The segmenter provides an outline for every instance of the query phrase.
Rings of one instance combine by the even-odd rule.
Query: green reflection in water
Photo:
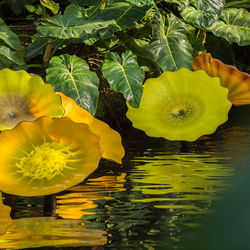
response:
[[[35,217],[29,218],[15,219],[6,234],[0,236],[0,248],[22,249],[27,248],[35,247],[54,246],[58,247],[61,246],[91,246],[104,245],[106,241],[105,231],[102,230],[90,229],[85,226],[82,220],[59,219],[54,217]]]
[[[159,155],[151,157],[136,157],[133,161],[137,164],[130,175],[130,181],[136,183],[131,190],[138,191],[148,195],[142,199],[134,199],[133,202],[155,202],[154,207],[158,208],[181,209],[188,211],[203,213],[206,211],[201,204],[203,200],[208,204],[216,198],[219,192],[223,191],[228,184],[234,172],[233,167],[225,163],[226,158],[221,159],[213,157],[209,155],[198,154],[192,153],[187,154],[165,155]]]

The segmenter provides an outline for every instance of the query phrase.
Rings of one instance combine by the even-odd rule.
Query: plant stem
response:
[[[102,0],[101,2],[93,11],[88,17],[88,19],[92,18],[95,14],[107,0]]]
[[[243,4],[247,3],[250,4],[250,0],[241,0],[239,1],[229,2],[224,5],[225,8],[234,6]]]
[[[30,64],[26,66],[29,68],[43,68],[43,65],[41,64]]]

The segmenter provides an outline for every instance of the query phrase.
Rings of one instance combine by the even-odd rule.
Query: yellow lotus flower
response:
[[[86,124],[80,124],[72,122],[69,118],[52,119],[47,117],[43,117],[31,122],[23,122],[18,124],[14,129],[3,131],[0,135],[0,190],[7,193],[24,196],[31,196],[46,195],[59,192],[77,184],[84,180],[91,173],[96,169],[102,154],[99,143],[99,137],[91,132]]]
[[[10,129],[14,127],[21,121],[31,121],[36,119],[42,116],[52,117],[59,117],[63,115],[63,109],[61,105],[61,101],[59,97],[55,94],[51,85],[44,83],[41,77],[35,75],[31,75],[26,72],[22,70],[18,71],[14,71],[9,69],[4,69],[0,71],[0,130]]]
[[[203,70],[193,72],[183,68],[175,72],[166,72],[157,78],[148,79],[143,86],[143,94],[139,108],[134,108],[127,104],[128,108],[127,116],[132,122],[134,127],[145,131],[147,135],[155,137],[163,137],[169,140],[178,140],[193,141],[206,134],[210,134],[214,132],[218,126],[227,121],[228,117],[228,112],[231,107],[231,102],[227,99],[228,89],[221,87],[219,78],[213,77],[209,77]]]
[[[221,81],[221,86],[229,88],[229,93],[228,98],[232,103],[233,105],[237,106],[250,104],[250,75],[246,73],[241,72],[236,68],[232,66],[223,64],[220,60],[212,58],[211,54],[203,52],[202,54],[194,58],[193,63],[193,70],[202,70],[206,71],[209,76],[215,76],[219,77]]]
[[[116,162],[120,164],[125,152],[121,142],[121,136],[116,131],[112,129],[105,123],[97,119],[93,116],[87,111],[77,105],[70,97],[66,96],[62,93],[58,92],[57,94],[62,98],[62,104],[65,110],[64,116],[69,117],[73,121],[79,123],[86,123],[89,127],[92,132],[100,137],[101,141],[100,143],[103,153],[102,157]]]

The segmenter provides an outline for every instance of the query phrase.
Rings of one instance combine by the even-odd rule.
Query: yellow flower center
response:
[[[196,119],[200,113],[199,105],[193,100],[188,99],[174,100],[175,99],[168,101],[166,105],[167,106],[166,113],[168,123],[175,125],[183,125],[187,123],[189,123]]]
[[[56,176],[61,174],[64,168],[67,167],[66,164],[72,154],[69,149],[67,145],[63,145],[59,143],[44,143],[43,145],[37,146],[25,157],[21,158],[20,162],[16,164],[19,173],[23,174],[24,176],[29,177],[33,179],[41,179],[45,178],[48,180],[50,180]]]

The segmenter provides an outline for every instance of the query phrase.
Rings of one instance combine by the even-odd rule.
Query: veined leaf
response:
[[[24,48],[20,42],[20,41],[17,35],[9,29],[9,28],[1,18],[0,19],[0,39],[4,41],[8,46],[15,50],[23,50]]]
[[[139,7],[141,7],[145,5],[151,5],[151,6],[155,5],[154,1],[152,0],[127,0],[125,1],[133,4]]]
[[[227,40],[228,42],[233,43],[238,43],[238,45],[242,46],[246,46],[250,45],[250,14],[247,10],[243,9],[233,8],[227,8],[223,10],[221,17],[222,20],[219,20],[216,22],[211,26],[207,28],[210,31],[216,36],[221,37]]]
[[[51,0],[40,0],[41,5],[42,5],[47,8],[51,10],[54,15],[56,15],[58,12],[60,8],[59,4]]]
[[[162,70],[163,71],[176,71],[183,67],[190,69],[192,69],[192,48],[190,44],[187,39],[186,32],[185,28],[183,23],[179,21],[177,17],[172,14],[168,15],[165,22],[165,17],[158,12],[152,24],[153,37],[149,47],[153,54],[155,60]]]
[[[114,20],[107,21],[98,19],[99,20],[91,20],[80,18],[78,18],[66,15],[59,15],[45,19],[48,22],[40,24],[37,28],[38,31],[44,36],[56,37],[61,39],[80,38],[86,38],[93,34],[97,33],[100,30],[112,24],[116,24]]]
[[[190,5],[185,8],[181,13],[181,14],[185,21],[194,25],[194,26],[201,27],[207,27],[211,25],[220,17],[224,3],[224,0],[191,0],[191,2],[190,2],[193,6]]]
[[[110,86],[114,91],[122,93],[131,106],[138,108],[142,94],[142,85],[144,78],[144,71],[139,67],[137,63],[136,57],[131,51],[127,51],[120,57],[116,52],[111,52],[107,54],[102,68],[102,72],[104,76],[107,80],[109,82]]]
[[[57,91],[62,92],[76,101],[78,105],[79,105],[94,115],[96,111],[97,104],[99,92],[98,91],[99,80],[95,73],[90,71],[88,66],[86,62],[78,57],[65,54],[58,56],[54,56],[50,61],[47,71],[46,81],[54,86],[56,92]]]
[[[17,51],[13,50],[10,48],[6,46],[0,45],[0,55],[2,55],[10,60],[15,63],[19,65],[21,65],[25,64],[23,51]]]
[[[75,3],[72,3],[70,4],[65,8],[64,15],[77,17],[78,18],[86,18],[87,14],[86,16],[86,8],[82,7],[79,5]]]

